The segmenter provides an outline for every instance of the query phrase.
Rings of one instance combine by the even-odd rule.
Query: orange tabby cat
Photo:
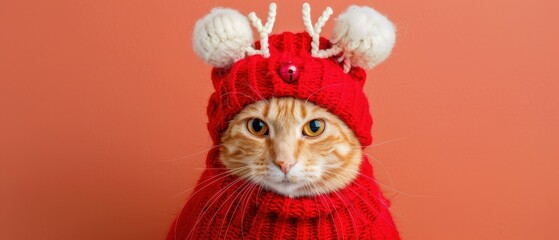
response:
[[[220,160],[233,174],[256,183],[276,192],[290,197],[309,196],[327,193],[343,188],[356,177],[362,157],[362,151],[358,140],[344,122],[327,110],[307,101],[286,97],[260,101],[246,107],[230,122],[228,128],[222,137],[222,144],[220,150]]]
[[[209,132],[215,147],[209,150],[206,160],[206,167],[196,187],[170,229],[167,240],[204,239],[399,239],[399,234],[389,211],[389,203],[384,197],[373,176],[373,169],[362,149],[371,144],[372,119],[367,98],[363,90],[366,79],[365,68],[372,68],[388,57],[395,42],[395,28],[387,18],[370,7],[351,6],[337,18],[332,41],[320,37],[321,29],[333,11],[328,7],[313,25],[311,16],[310,5],[305,3],[301,11],[306,32],[271,34],[276,14],[276,5],[271,3],[265,25],[254,12],[245,17],[236,10],[218,8],[196,23],[193,39],[194,51],[205,61],[214,66],[211,77],[214,89],[207,108]],[[254,42],[248,19],[259,33],[260,41]]]

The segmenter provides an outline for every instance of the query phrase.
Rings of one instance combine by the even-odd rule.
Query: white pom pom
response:
[[[245,58],[247,51],[253,45],[253,37],[252,30],[246,17],[235,10],[222,8],[215,8],[205,17],[197,21],[193,35],[193,47],[196,54],[206,62],[216,67],[226,67],[241,59]]]
[[[373,9],[369,7],[350,6],[347,10],[338,17],[334,28],[332,42],[337,46],[342,49],[344,53],[344,57],[350,61],[351,65],[358,66],[365,68],[372,68],[386,59],[390,54],[395,42],[395,28],[391,22],[384,16]]]

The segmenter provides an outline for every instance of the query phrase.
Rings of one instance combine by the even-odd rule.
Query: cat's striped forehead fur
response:
[[[289,98],[273,98],[257,102],[246,107],[230,121],[228,129],[222,134],[220,152],[220,160],[232,174],[239,176],[281,194],[292,197],[309,196],[331,192],[342,188],[349,184],[357,176],[362,157],[362,151],[359,141],[343,121],[325,109],[307,101]],[[324,127],[320,135],[312,137],[304,134],[305,128],[312,120],[320,120]],[[258,135],[250,131],[250,122],[255,119],[262,122],[267,128],[266,135]]]

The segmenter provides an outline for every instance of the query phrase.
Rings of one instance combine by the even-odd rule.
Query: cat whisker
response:
[[[381,167],[384,172],[388,177],[388,179],[390,182],[390,184],[394,185],[394,181],[392,177],[392,176],[388,170],[388,169],[384,163],[379,159],[375,156],[368,152],[364,150],[361,150],[361,147],[352,147],[351,149],[355,150],[359,150],[361,151],[363,155],[370,157],[370,159],[371,159],[377,162]],[[392,140],[395,141],[397,140]],[[388,143],[387,141],[386,143]],[[383,142],[382,144],[384,144]]]
[[[252,85],[253,84],[251,84],[247,82],[246,86],[248,86],[260,99],[258,100],[263,101],[261,100],[269,101],[263,97],[265,96],[262,96],[260,92],[255,89]]]
[[[171,197],[172,198],[180,197],[180,196],[193,190],[199,185],[203,185],[202,186],[197,192],[202,189],[205,188],[204,184],[209,183],[206,185],[210,185],[214,182],[229,176],[229,173],[225,172],[221,173],[220,173],[208,179],[207,179],[200,183],[195,186],[185,190]],[[192,194],[193,196],[196,192]]]
[[[323,195],[319,195],[322,200],[322,202],[326,202],[326,206],[328,207],[328,211],[331,212],[333,208],[335,211],[335,207],[331,201],[325,201],[330,199],[327,198]],[[333,224],[334,222],[334,227],[336,231],[336,235],[339,239],[340,233],[340,232],[335,221],[334,216],[330,215],[329,216],[331,217]],[[341,224],[341,219],[337,212],[336,210],[333,214],[337,216]],[[342,238],[340,239],[345,239],[344,233],[342,228]],[[332,208],[330,208],[330,204],[332,204]],[[343,224],[342,225],[343,227]]]
[[[244,159],[238,159],[230,158],[226,161],[236,163],[241,163],[246,164],[246,160]]]
[[[385,164],[379,159],[375,156],[365,150],[362,150],[363,155],[369,156],[372,160],[374,160],[378,163],[379,163],[385,173],[388,177],[390,179],[388,179],[393,186],[394,183],[393,178]],[[374,147],[390,143],[404,139],[403,137],[399,137],[401,138],[397,138],[385,141],[380,143],[368,145],[364,147]],[[351,147],[351,149],[357,150],[361,150],[361,146],[357,146],[355,147]]]
[[[305,99],[305,103],[309,103],[308,102],[312,96],[313,96],[319,92],[330,87],[335,87],[347,84],[349,83],[336,83],[338,84],[333,84],[327,85],[319,89],[312,93]]]
[[[224,219],[228,218],[227,217],[227,214],[230,208],[233,204],[236,199],[239,195],[235,194],[249,184],[249,182],[244,182],[228,196],[224,199],[225,200],[221,199],[221,203],[210,220],[209,219],[209,223],[206,227],[205,232],[208,232],[208,229],[212,224],[215,218],[225,204],[229,204],[229,206],[229,207],[225,215],[224,214]],[[229,203],[229,199],[234,196],[230,203]],[[222,226],[220,227],[219,232],[221,232],[221,227],[223,226],[223,222],[222,221]],[[216,203],[218,199],[217,199],[213,202]]]
[[[363,154],[369,157],[373,160],[377,162],[382,168],[385,173],[388,177],[388,179],[391,185],[395,185],[394,184],[393,178],[385,164],[378,158],[365,150],[362,150]],[[403,137],[399,137],[401,138],[397,138],[385,141],[380,143],[369,145],[370,147],[374,147],[379,146],[397,141],[404,139]]]
[[[247,94],[240,92],[234,91],[230,91],[232,92],[226,92],[221,95],[220,98],[222,98],[227,95],[230,94],[236,94],[242,96],[248,97],[249,98],[254,102],[258,102],[258,100]],[[230,105],[229,106],[230,108]]]
[[[168,160],[164,160],[161,162],[171,162],[185,159],[201,154],[205,153],[214,149],[221,146],[222,145],[215,145],[205,150],[189,154],[185,156],[175,158]]]
[[[359,174],[378,183],[379,184],[395,192],[397,192],[405,195],[417,197],[435,197],[432,195],[425,195],[421,194],[407,193],[397,189],[380,181],[379,180],[363,174],[358,171],[351,170],[350,173],[354,173]],[[385,165],[377,158],[367,153],[363,152],[364,155],[366,155],[379,162],[379,163],[383,168],[386,172],[389,177],[389,180],[392,181],[392,178]],[[329,173],[336,174],[340,174],[331,172]],[[308,150],[312,152],[312,150],[308,149]],[[319,154],[313,152],[313,154]]]
[[[353,189],[349,188],[348,189],[350,190],[365,202],[365,203],[369,208],[370,209],[375,212],[377,216],[381,217],[382,220],[389,225],[394,228],[396,228],[396,227],[390,220],[385,218],[384,216],[380,214],[379,210],[378,210],[369,204],[369,202],[362,198],[360,194],[354,191]],[[377,198],[377,196],[370,194],[373,196],[386,208],[388,208],[387,204],[384,201],[379,195]],[[404,219],[405,219],[402,215],[392,209],[392,212]],[[359,185],[361,184],[356,184],[356,185],[362,187],[360,188],[366,189],[362,186]]]
[[[357,174],[372,180],[373,181],[374,181],[380,185],[389,189],[395,192],[405,195],[413,197],[436,197],[433,195],[417,194],[404,192],[397,189],[386,184],[385,184],[378,180],[364,174],[360,173]]]
[[[320,224],[321,220],[321,217],[322,219],[320,212],[322,211],[318,210],[317,213],[318,211],[318,225],[321,226]],[[317,207],[317,210],[320,206],[318,202],[318,198],[314,197],[316,198],[312,198],[315,200],[315,203]],[[309,185],[308,183],[309,188],[312,189],[313,189],[312,184],[311,182]],[[306,183],[305,185],[307,185]]]
[[[325,193],[321,192],[317,192],[317,198],[314,199],[320,198],[322,203],[326,203],[324,205],[328,208],[328,212],[332,212],[332,209],[336,210],[335,206],[334,206],[332,201],[327,201],[325,200],[330,200],[324,196]],[[334,216],[330,215],[331,218],[333,223],[334,223],[334,227],[336,231],[336,235],[339,239],[339,232],[336,222],[335,224]],[[318,187],[317,182],[313,181],[308,183],[310,185],[312,189],[321,189]],[[338,221],[339,219],[341,224],[341,220],[339,215],[337,211],[333,212],[335,213],[334,215],[338,216]],[[342,238],[340,239],[345,239],[343,235],[345,235],[343,231],[342,232]],[[332,207],[331,209],[330,207],[330,204],[332,204]],[[318,207],[318,203],[317,201],[317,205]]]
[[[340,200],[342,200],[343,199],[345,203],[346,204],[351,206],[356,213],[357,211],[357,210],[354,205],[350,203],[347,199],[348,198],[343,197],[343,195],[339,194],[337,191],[333,192],[337,195]],[[348,211],[352,220],[353,225],[356,226],[356,224],[354,220],[353,215],[352,216],[351,211]],[[339,181],[343,184],[343,183],[342,179],[337,176]],[[361,220],[363,220],[362,218]]]
[[[263,189],[263,187],[260,187],[258,192],[257,193],[256,199],[259,199],[259,197]]]
[[[196,169],[200,169],[215,170],[230,170],[229,168],[225,167],[212,168],[206,167],[202,167],[198,168],[194,168]]]
[[[218,176],[224,174],[226,175],[220,177],[216,179],[210,183],[203,186],[195,192],[191,194],[189,200],[184,204],[186,205],[191,198],[202,190],[208,186],[209,186],[219,180],[229,176],[229,172],[225,172],[217,175]],[[187,240],[189,237],[195,229],[200,219],[206,213],[202,214],[202,212],[198,217],[195,224],[191,230],[186,238]],[[230,184],[220,191],[219,191],[213,195],[208,202],[209,204],[213,198],[219,193],[222,191],[224,191],[229,187],[236,183],[238,181],[235,181]],[[182,212],[184,209],[183,207],[179,212],[178,216],[181,216]],[[198,185],[200,185],[206,182],[210,181],[211,177],[210,179],[203,182]],[[177,230],[178,222],[175,225],[175,231]],[[206,202],[206,204],[204,208],[208,207]],[[196,187],[191,188],[192,189]]]
[[[389,207],[380,196],[377,196],[377,194],[373,194],[369,189],[354,181],[355,182],[351,183],[361,188],[365,191],[370,195],[376,198],[383,206],[388,208]],[[347,188],[356,194],[363,200],[365,200],[352,189],[351,188]],[[339,173],[342,174],[348,174],[346,173]],[[367,176],[363,174],[362,174],[362,176]],[[398,214],[397,211],[396,214]],[[370,177],[369,179],[371,179]]]
[[[214,204],[227,190],[242,180],[241,178],[237,178],[222,189],[215,193],[207,202],[202,208],[202,209],[206,209],[210,206]],[[189,233],[186,238],[187,239],[188,239],[196,228],[200,221],[205,215],[208,211],[202,211],[198,216],[194,225]]]
[[[344,202],[344,204],[349,205],[354,209],[352,210],[356,211],[355,207],[347,201],[347,198],[343,198],[337,191],[332,192],[343,202]],[[348,213],[350,216],[351,221],[353,226],[357,226],[352,213],[351,214],[351,210],[348,209]],[[341,179],[340,180],[341,182]]]
[[[399,141],[405,139],[404,137],[400,137],[396,138],[388,140],[378,143],[376,143],[364,146],[365,147],[375,147],[391,143]]]
[[[247,199],[243,201],[245,202],[245,204],[243,210],[241,214],[241,224],[240,222],[241,228],[241,234],[243,237],[244,240],[244,231],[243,227],[244,222],[244,218],[246,207],[247,207],[250,200],[250,197],[253,193],[255,189],[259,187],[259,185],[255,184],[251,184],[248,191],[250,193],[246,194],[242,194],[242,196],[240,200],[241,204],[237,205],[237,206],[232,214],[234,216],[238,206],[241,205],[242,205],[243,199]],[[228,226],[225,233],[225,236],[227,236],[228,231],[231,224],[232,217],[229,222]]]
[[[357,196],[373,211],[379,216],[387,223],[393,227],[397,227],[390,221],[380,214],[377,209],[369,204],[369,202],[364,199],[360,194],[356,192],[351,188],[346,188],[351,191]],[[371,193],[369,189],[356,182],[352,183],[361,188],[369,194],[377,199],[379,203],[383,204],[384,207],[387,208],[389,207],[380,196],[378,196],[375,194]],[[393,210],[391,211],[394,212],[394,213],[405,220],[405,219],[407,219],[397,212]]]
[[[198,191],[192,194],[191,196],[195,195],[197,192],[214,183],[238,171],[242,171],[244,169],[236,169],[234,170],[226,169],[227,171],[220,173],[219,173],[214,176],[209,178],[204,181],[197,184],[197,186],[190,188],[180,193],[179,193],[172,197],[173,198],[177,197],[190,191],[196,188],[197,187],[201,187]],[[205,186],[203,185],[206,184]]]
[[[223,220],[219,229],[219,233],[218,238],[220,240],[223,227],[224,224],[228,216],[232,206],[235,205],[235,212],[239,205],[235,203],[238,197],[239,197],[243,198],[244,196],[243,192],[244,192],[252,186],[253,186],[252,182],[248,181],[246,181],[246,182],[232,193],[230,197],[234,195],[235,197],[232,199],[230,204],[225,213]],[[223,206],[223,205],[227,203],[227,199],[226,199],[220,208],[217,210],[216,215]],[[230,218],[230,222],[234,217],[234,211]],[[225,236],[227,236],[227,232],[226,231]],[[208,225],[207,229],[210,226]],[[227,231],[229,226],[228,224]],[[239,192],[238,194],[236,193]]]
[[[365,152],[363,152],[363,154],[369,157],[373,160],[377,162],[381,166],[383,170],[386,174],[387,175],[390,182],[390,184],[394,185],[393,179],[385,164],[379,159],[375,156],[371,154],[369,154]]]

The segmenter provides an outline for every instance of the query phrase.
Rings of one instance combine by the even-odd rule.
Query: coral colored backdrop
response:
[[[191,48],[191,34],[194,22],[216,6],[234,7],[245,13],[255,10],[260,16],[265,15],[268,1],[205,1],[167,0],[75,1],[71,0],[31,1],[0,1],[0,239],[162,239],[201,171],[210,140],[205,129],[205,106],[211,92],[209,67],[196,58]],[[398,39],[392,57],[371,72],[366,86],[375,120],[373,134],[377,145],[368,149],[378,177],[387,195],[392,199],[394,216],[404,239],[558,239],[559,203],[559,74],[557,65],[559,53],[559,1],[472,0],[378,1],[355,0],[351,3],[371,5],[387,15],[398,26]],[[278,1],[278,17],[274,32],[302,30],[301,1]],[[311,1],[315,18],[328,5],[333,7],[336,16],[349,5],[350,1]],[[324,31],[328,36],[332,27],[331,20]]]

